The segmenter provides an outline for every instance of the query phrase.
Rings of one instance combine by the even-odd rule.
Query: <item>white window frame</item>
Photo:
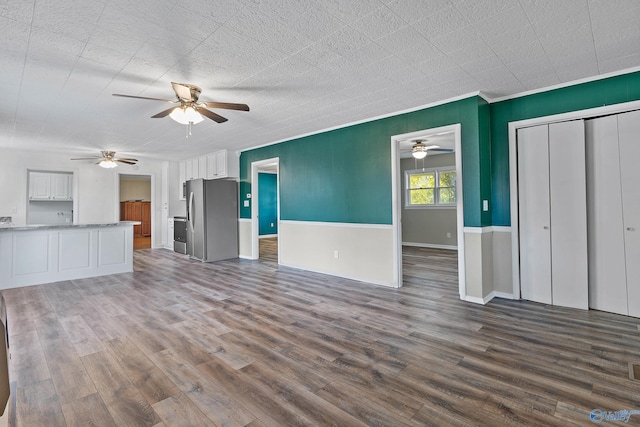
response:
[[[449,166],[445,167],[427,168],[409,170],[405,170],[405,183],[404,187],[405,199],[404,207],[410,209],[441,209],[445,208],[454,209],[457,207],[457,200],[458,196],[457,187],[457,175],[455,166]],[[409,186],[410,180],[410,176],[416,174],[424,174],[426,173],[434,173],[434,181],[435,185],[434,190],[434,204],[411,204],[410,201],[411,200],[410,195],[411,188]],[[455,193],[455,199],[453,203],[445,204],[439,203],[440,195],[439,175],[443,172],[452,172],[456,173],[456,185],[453,187],[441,187],[444,188],[453,188]]]

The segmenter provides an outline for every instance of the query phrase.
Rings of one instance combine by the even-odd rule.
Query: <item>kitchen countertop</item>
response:
[[[141,221],[122,221],[114,223],[106,223],[84,224],[57,224],[49,225],[45,224],[41,225],[26,225],[20,226],[8,224],[0,224],[0,232],[7,231],[22,231],[45,230],[57,229],[80,228],[94,228],[111,227],[123,225],[140,225]]]

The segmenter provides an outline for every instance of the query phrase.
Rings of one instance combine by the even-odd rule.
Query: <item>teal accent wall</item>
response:
[[[272,173],[258,173],[259,192],[258,201],[259,205],[258,209],[259,225],[259,235],[266,235],[277,234],[277,175]]]
[[[508,126],[510,122],[599,107],[608,105],[640,100],[640,72],[636,72],[595,81],[575,85],[494,103],[490,105],[491,162],[492,224],[498,226],[510,226],[509,152],[508,147]]]
[[[251,162],[272,158],[279,158],[280,197],[280,219],[285,220],[379,224],[392,224],[391,177],[391,137],[394,135],[459,123],[461,124],[464,213],[465,226],[479,226],[490,225],[491,212],[482,213],[481,199],[491,199],[490,145],[489,108],[485,101],[475,95],[464,99],[420,110],[329,131],[243,152],[240,157],[240,172],[241,218],[251,218],[251,208],[243,206],[247,194],[251,192]]]

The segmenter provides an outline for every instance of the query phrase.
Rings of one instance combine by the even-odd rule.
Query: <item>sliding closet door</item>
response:
[[[620,173],[620,154],[618,146],[618,117],[613,115],[585,121],[586,139],[588,210],[589,296],[589,306],[594,309],[628,315],[626,266],[624,244],[624,235]]]
[[[640,158],[640,111],[636,111],[618,115],[619,146],[620,154],[620,173],[622,192],[622,207],[624,227],[624,244],[627,272],[627,288],[629,315],[640,318],[640,166],[638,162]]]
[[[519,129],[517,134],[518,166],[520,267],[521,282],[521,294],[523,299],[548,304],[552,304],[551,279],[551,262],[549,172],[548,125]]]
[[[549,124],[549,178],[551,222],[551,263],[552,303],[559,306],[588,309],[587,218],[585,160],[585,143],[584,122],[580,120]]]

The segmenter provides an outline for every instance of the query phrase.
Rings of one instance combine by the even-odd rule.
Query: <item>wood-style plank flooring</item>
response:
[[[456,252],[440,250],[404,248],[405,287],[397,290],[278,266],[273,255],[257,261],[235,260],[204,264],[163,249],[140,250],[135,253],[135,272],[3,291],[8,304],[14,397],[11,403],[10,426],[323,426],[522,425],[549,426],[590,425],[591,410],[640,410],[640,382],[629,379],[629,362],[640,362],[640,319],[593,311],[580,311],[526,302],[495,299],[485,306],[462,302],[458,298]],[[617,421],[608,425],[640,425],[640,415],[633,415],[628,423]]]

